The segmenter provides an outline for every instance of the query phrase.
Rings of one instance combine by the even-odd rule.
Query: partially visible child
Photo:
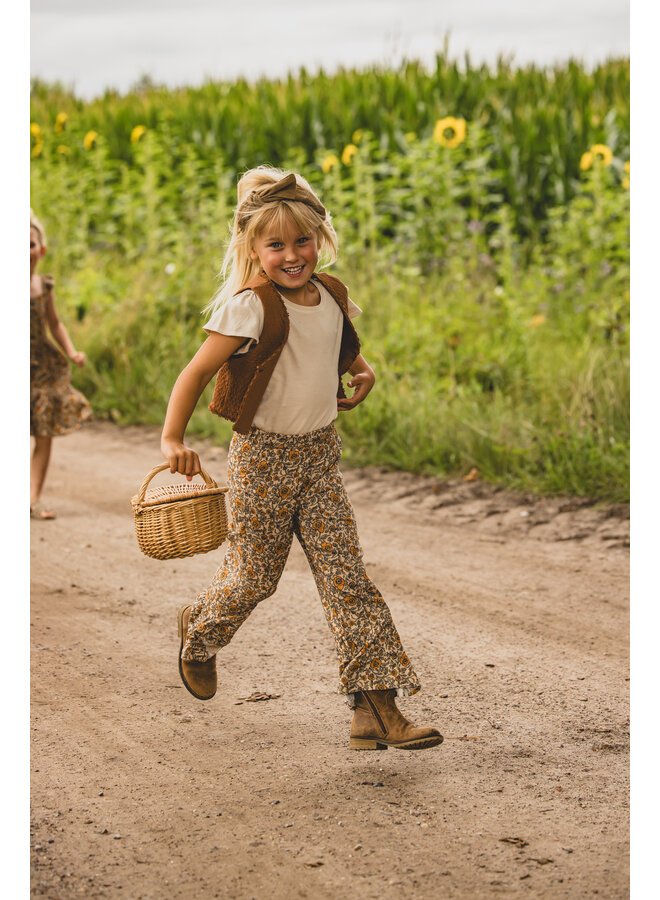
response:
[[[339,409],[350,410],[364,400],[374,384],[375,374],[361,354],[358,336],[351,321],[360,313],[339,278],[316,271],[320,254],[335,259],[338,240],[325,207],[302,176],[262,167],[247,172],[238,183],[238,204],[224,271],[231,271],[219,295],[219,303],[205,328],[209,336],[176,381],[170,400],[160,446],[172,470],[190,477],[201,471],[197,453],[183,443],[186,426],[206,384],[218,372],[211,410],[234,423],[228,470],[232,525],[226,554],[210,585],[179,610],[179,673],[186,688],[200,701],[212,698],[217,689],[216,653],[227,644],[258,603],[275,592],[295,534],[309,561],[339,657],[339,689],[354,709],[349,745],[355,749],[424,749],[440,745],[442,737],[435,727],[414,727],[398,710],[394,697],[415,694],[421,687],[383,598],[365,571],[354,515],[339,472],[341,442],[333,424]],[[347,398],[340,378],[350,371],[353,395]]]
[[[56,514],[43,506],[40,499],[49,463],[53,436],[66,434],[80,427],[81,423],[91,416],[91,408],[85,397],[71,386],[68,363],[64,357],[48,339],[47,327],[57,343],[72,362],[81,367],[85,365],[85,354],[76,350],[65,327],[59,318],[55,305],[52,276],[36,274],[37,265],[46,252],[46,234],[43,226],[30,209],[30,434],[35,438],[31,462],[30,517],[41,519],[54,519]]]

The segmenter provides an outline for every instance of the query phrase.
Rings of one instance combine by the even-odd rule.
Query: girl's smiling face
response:
[[[42,244],[40,235],[37,229],[31,226],[30,231],[30,274],[33,274],[40,259],[45,255],[46,247]]]
[[[293,224],[281,229],[273,223],[255,238],[251,256],[253,260],[259,260],[268,278],[286,290],[296,291],[304,287],[315,271],[319,255],[317,234],[313,230],[303,235]]]

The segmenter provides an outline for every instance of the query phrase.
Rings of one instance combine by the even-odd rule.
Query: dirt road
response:
[[[219,691],[212,702],[199,703],[184,690],[177,675],[176,609],[208,583],[222,552],[178,561],[156,561],[139,554],[128,500],[159,456],[157,431],[95,424],[56,443],[45,499],[58,510],[57,521],[31,523],[32,630],[32,895],[53,898],[188,898],[364,900],[397,898],[574,897],[624,898],[628,896],[628,521],[626,508],[599,509],[567,500],[536,500],[473,483],[442,482],[378,470],[346,471],[370,575],[385,596],[423,684],[423,693],[399,703],[410,719],[439,726],[446,740],[439,748],[420,752],[357,752],[348,750],[349,709],[334,692],[337,672],[333,646],[304,556],[295,544],[277,594],[259,607],[219,658]],[[224,482],[225,453],[199,444],[203,463]],[[249,703],[254,691],[279,696]]]

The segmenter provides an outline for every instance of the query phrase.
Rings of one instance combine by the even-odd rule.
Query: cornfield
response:
[[[49,229],[49,268],[58,280],[59,307],[92,364],[75,377],[98,411],[122,422],[161,423],[172,382],[202,338],[200,311],[213,293],[235,199],[235,182],[243,169],[266,162],[303,172],[332,214],[341,244],[336,269],[364,311],[360,330],[367,358],[376,366],[379,384],[359,410],[339,417],[351,462],[383,464],[417,471],[459,474],[475,466],[486,479],[539,491],[576,493],[609,500],[625,500],[628,488],[629,61],[610,61],[589,72],[575,62],[551,70],[473,67],[439,57],[432,73],[413,61],[397,70],[344,71],[334,75],[300,73],[285,80],[212,84],[173,92],[145,83],[126,96],[110,94],[86,104],[56,85],[32,84],[32,204]],[[229,430],[199,406],[190,428],[226,440]]]

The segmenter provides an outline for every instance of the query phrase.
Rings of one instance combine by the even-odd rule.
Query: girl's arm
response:
[[[52,286],[46,292],[46,313],[48,326],[53,337],[69,359],[77,365],[81,367],[85,365],[86,359],[85,354],[76,350],[64,325],[60,319],[55,306],[54,297],[54,292]]]
[[[170,471],[186,475],[189,481],[196,474],[201,474],[201,466],[197,453],[184,445],[183,441],[186,427],[202,392],[213,376],[239,346],[245,342],[245,337],[230,337],[212,331],[192,359],[180,374],[173,388],[169,401],[161,438],[161,451],[170,464]]]
[[[356,387],[353,395],[349,398],[338,400],[338,410],[350,410],[364,400],[372,388],[375,382],[375,373],[361,354],[359,354],[354,361],[349,369],[349,373],[354,377],[348,382],[348,387]]]

